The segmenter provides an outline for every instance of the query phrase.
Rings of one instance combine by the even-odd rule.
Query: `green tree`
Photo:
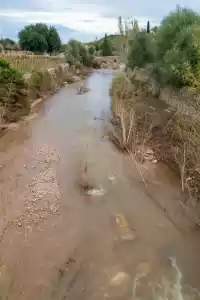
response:
[[[43,53],[48,50],[47,38],[48,34],[48,28],[45,24],[37,23],[39,24],[25,26],[25,28],[21,31],[20,31],[18,35],[21,48],[24,50]]]
[[[14,40],[7,38],[3,39],[2,40],[1,38],[0,43],[3,47],[5,50],[13,50],[15,49],[17,44],[16,43]]]
[[[158,26],[154,26],[151,30],[154,34],[157,33],[158,29]]]
[[[66,46],[66,51],[65,51],[67,63],[74,64],[78,63],[82,64],[86,66],[91,66],[93,57],[93,54],[92,56],[90,52],[89,54],[88,46],[76,40],[70,40]]]
[[[23,50],[42,53],[47,52],[51,54],[53,51],[57,51],[60,47],[61,43],[60,38],[55,28],[54,27],[50,27],[50,28],[45,24],[41,23],[37,23],[37,24],[25,26],[23,30],[19,32],[18,36],[20,45]]]
[[[150,33],[150,22],[148,20],[147,25],[147,33]]]
[[[103,41],[103,42],[101,46],[102,50],[102,55],[105,56],[112,56],[112,46],[108,38],[107,34],[106,33]]]
[[[92,55],[94,55],[95,51],[96,51],[95,46],[91,45],[89,46],[88,47],[88,52]]]
[[[4,48],[2,44],[0,44],[0,53],[4,51]]]
[[[67,48],[67,44],[61,44],[59,51],[59,52],[64,53],[66,52]]]
[[[181,34],[182,29],[183,29],[189,26],[196,24],[200,25],[200,18],[199,14],[190,9],[184,8],[182,8],[178,6],[175,11],[172,12],[162,20],[161,24],[156,34],[157,37],[156,37],[159,50],[159,55],[162,57],[165,53],[165,52],[173,47],[176,42],[177,36],[177,35]]]
[[[137,66],[138,67],[144,67],[146,64],[153,63],[155,59],[156,46],[154,36],[149,34],[147,34],[146,29],[145,31],[139,32],[136,36],[134,40],[130,42],[129,48],[127,62],[127,67],[133,69]]]
[[[51,54],[54,52],[59,50],[61,46],[61,40],[59,35],[56,29],[54,28],[56,27],[51,26],[49,29],[47,39],[48,49],[48,53]]]

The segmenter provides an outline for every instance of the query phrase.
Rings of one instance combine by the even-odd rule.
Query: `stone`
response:
[[[100,189],[93,188],[95,189],[91,189],[87,191],[87,195],[90,196],[102,196],[107,192],[102,188],[98,188]]]
[[[118,272],[111,280],[111,285],[116,286],[118,286],[128,281],[129,279],[129,275],[127,273],[123,272]]]
[[[111,175],[107,178],[113,183],[116,181],[116,177],[113,175]]]
[[[159,162],[155,159],[151,161],[153,162],[151,163],[157,164]]]

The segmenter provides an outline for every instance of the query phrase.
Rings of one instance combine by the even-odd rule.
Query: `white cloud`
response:
[[[69,28],[90,33],[95,33],[99,34],[107,32],[108,33],[113,33],[117,32],[117,19],[113,18],[104,17],[101,13],[89,10],[86,11],[78,9],[80,10],[67,10],[63,12],[57,12],[47,11],[49,12],[41,11],[37,12],[33,11],[23,11],[23,13],[20,11],[0,11],[0,17],[9,17],[16,20],[17,22],[21,22],[32,23],[41,22],[49,24],[55,24],[62,25]]]
[[[142,11],[138,9],[141,5],[134,6],[132,0],[126,0],[122,1],[116,0],[45,0],[30,0],[29,2],[26,0],[4,0],[6,1],[0,4],[0,25],[3,24],[5,19],[7,24],[17,24],[20,29],[26,24],[41,22],[54,25],[63,26],[68,33],[70,28],[73,32],[74,36],[77,32],[84,36],[102,37],[106,33],[113,34],[118,32],[117,23],[117,17],[120,15],[125,17],[132,16],[133,11],[135,13],[134,17],[138,20],[141,27],[146,26],[147,20],[150,20],[152,26],[159,21],[157,17],[154,21],[152,14],[148,15],[153,8],[148,3],[141,6],[143,7]],[[9,28],[9,36],[13,32],[12,36],[16,35],[13,29]],[[62,29],[62,30],[63,37],[68,34]],[[147,0],[140,0],[143,4]],[[4,30],[4,36],[8,30]]]

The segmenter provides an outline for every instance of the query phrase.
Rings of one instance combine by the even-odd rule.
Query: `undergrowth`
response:
[[[27,114],[30,110],[30,106],[27,95],[27,87],[23,79],[23,73],[20,71],[11,67],[9,62],[1,58],[0,61],[0,95],[1,115],[1,119],[7,122],[12,122],[16,121],[23,115]]]

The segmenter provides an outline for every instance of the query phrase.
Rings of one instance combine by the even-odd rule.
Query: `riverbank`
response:
[[[0,128],[4,131],[10,128],[14,128],[14,122],[21,120],[23,120],[25,116],[31,113],[36,105],[45,99],[59,90],[63,86],[80,80],[85,78],[89,74],[89,69],[83,66],[75,67],[68,64],[60,64],[55,68],[33,71],[30,73],[26,73],[22,76],[19,71],[15,70],[11,68],[7,64],[10,74],[15,74],[16,71],[14,82],[11,77],[10,79],[6,80],[6,71],[5,74],[5,78],[2,84],[2,89],[3,93],[0,94],[1,104],[0,110],[1,116],[1,123]],[[13,83],[9,83],[11,79]]]
[[[195,107],[191,104],[197,105],[196,101],[188,101],[192,96],[189,89],[185,88],[179,90],[161,86],[152,76],[149,72],[143,69],[135,68],[134,72],[121,73],[114,78],[111,90],[112,100],[112,108],[116,125],[114,130],[111,130],[111,138],[118,147],[124,151],[128,151],[141,163],[147,161],[151,161],[156,164],[160,162],[165,163],[177,174],[180,179],[181,192],[180,197],[185,211],[193,212],[193,219],[194,225],[199,226],[199,216],[198,205],[200,193],[199,192],[199,171],[198,167],[200,162],[199,143],[198,133],[199,131],[199,119]]]

